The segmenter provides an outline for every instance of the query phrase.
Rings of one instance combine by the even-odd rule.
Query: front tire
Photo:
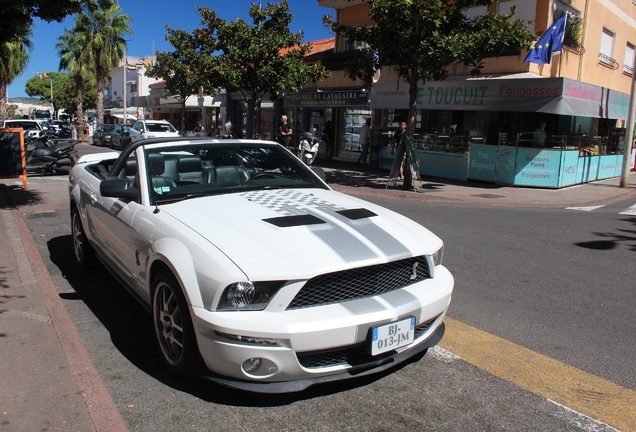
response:
[[[76,265],[81,269],[86,269],[91,267],[95,260],[94,252],[86,237],[79,212],[77,208],[74,205],[71,211],[71,225],[73,248],[73,255]]]
[[[195,375],[197,371],[198,349],[191,317],[187,303],[177,280],[171,272],[165,269],[159,271],[153,279],[152,315],[154,332],[161,355],[163,361],[172,374],[183,378]]]

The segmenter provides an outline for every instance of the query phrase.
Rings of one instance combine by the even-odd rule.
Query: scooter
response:
[[[317,139],[310,133],[305,133],[302,140],[300,142],[298,149],[298,157],[307,165],[313,164],[318,153],[319,147],[321,143],[321,140]]]
[[[73,140],[47,140],[37,144],[27,157],[26,164],[27,174],[39,174],[43,175],[60,174],[68,174],[71,168],[79,158],[79,153],[73,148],[78,142]]]

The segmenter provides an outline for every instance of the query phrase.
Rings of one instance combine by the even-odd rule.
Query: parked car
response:
[[[70,171],[70,207],[74,258],[79,268],[88,268],[97,257],[151,313],[152,333],[164,365],[180,378],[196,374],[229,387],[268,393],[299,391],[314,384],[363,376],[383,371],[425,352],[441,339],[454,285],[452,274],[442,265],[443,241],[421,225],[397,213],[368,202],[331,190],[319,174],[321,169],[307,166],[278,143],[254,140],[181,138],[137,141],[118,153],[85,155]]]
[[[160,120],[137,120],[131,130],[131,141],[135,142],[142,139],[159,138],[169,138],[178,137],[179,133],[169,121]]]
[[[114,149],[122,149],[127,146],[131,142],[130,137],[130,133],[131,129],[130,125],[119,124],[115,126],[115,127],[111,135],[111,142],[110,146]]]
[[[93,144],[97,146],[111,146],[112,138],[114,131],[116,125],[112,124],[105,124],[103,125],[99,125],[94,129],[93,134]]]
[[[47,135],[45,131],[37,120],[19,119],[13,120],[5,120],[2,125],[3,128],[19,128],[23,129],[25,139],[36,139]]]

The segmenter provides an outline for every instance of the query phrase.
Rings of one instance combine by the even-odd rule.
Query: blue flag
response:
[[[534,42],[528,54],[524,60],[524,62],[531,62],[539,64],[549,64],[550,62],[552,53],[561,52],[565,31],[567,14],[561,18],[554,22],[545,32],[538,41]]]

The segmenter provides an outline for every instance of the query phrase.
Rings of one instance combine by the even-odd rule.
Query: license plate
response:
[[[371,354],[376,355],[402,347],[412,343],[414,339],[415,317],[410,317],[399,321],[372,328],[371,337]]]

